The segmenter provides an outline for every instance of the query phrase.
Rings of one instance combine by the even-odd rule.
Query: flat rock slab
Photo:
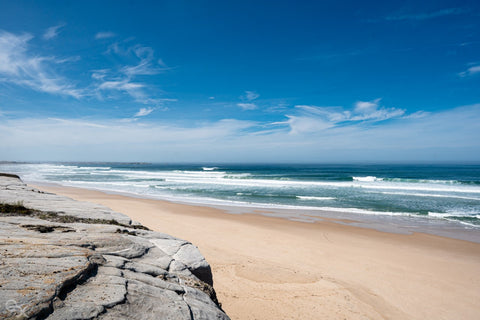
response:
[[[16,215],[15,211],[0,213],[0,319],[182,319],[229,319],[219,306],[212,285],[211,268],[196,247],[188,242],[163,233],[136,229],[130,218],[106,208],[39,191],[28,187],[16,177],[0,175],[0,203],[21,204],[28,208],[73,217],[70,223],[61,223],[49,220],[50,215]],[[115,220],[117,224],[84,223],[94,219]]]
[[[114,211],[106,207],[88,202],[81,202],[65,197],[41,191],[27,186],[17,178],[6,176],[0,176],[0,190],[5,191],[0,193],[0,203],[14,203],[19,202],[23,203],[26,207],[33,208],[43,211],[47,211],[54,212],[60,215],[69,215],[81,218],[106,219],[108,220],[113,219],[124,224],[131,224],[132,220],[128,216]]]

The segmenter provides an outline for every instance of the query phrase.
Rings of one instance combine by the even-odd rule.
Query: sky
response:
[[[0,1],[0,161],[115,161],[239,163],[432,162],[480,162],[480,1],[167,1]]]

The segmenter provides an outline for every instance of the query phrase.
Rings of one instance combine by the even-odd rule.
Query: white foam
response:
[[[457,219],[450,219],[453,217],[463,217],[461,216],[468,217],[474,217],[472,216],[466,215],[461,213],[457,214],[450,213],[446,213],[428,212],[428,216],[434,218],[438,219],[442,219],[455,222],[472,227],[476,228],[480,228],[480,225],[471,223],[466,221],[462,221]],[[480,215],[475,215],[475,218],[480,219]]]
[[[474,197],[461,196],[455,195],[441,194],[421,193],[416,193],[396,192],[380,192],[381,194],[396,195],[412,196],[425,197],[449,198],[461,199],[468,200],[475,200],[480,201],[480,198]]]
[[[393,184],[390,185],[386,184],[379,185],[362,185],[357,187],[359,187],[367,189],[402,190],[430,191],[444,192],[467,193],[480,193],[480,187],[468,187],[459,185],[455,187],[451,187],[447,185],[430,186],[426,186],[411,184],[397,184],[399,185]]]
[[[325,197],[309,196],[297,196],[295,197],[301,200],[334,200],[337,198],[331,197]]]
[[[173,183],[215,184],[220,185],[246,187],[260,187],[283,188],[288,187],[292,188],[301,187],[322,187],[345,188],[358,188],[382,190],[405,190],[428,191],[446,192],[467,193],[480,193],[480,187],[470,187],[459,185],[454,186],[450,185],[434,185],[409,183],[387,182],[379,179],[375,180],[371,178],[367,181],[338,182],[334,181],[305,181],[283,180],[253,179],[243,179],[249,174],[238,174],[225,176],[225,172],[212,171],[208,172],[186,171],[178,171],[168,172],[149,173],[144,173],[149,176],[161,178]],[[133,177],[140,178],[139,172],[135,172]],[[363,177],[366,181],[368,177]]]
[[[396,190],[419,191],[444,192],[461,193],[480,193],[480,187],[469,187],[457,185],[456,187],[445,185],[430,186],[426,185],[392,183],[388,183],[376,181],[369,183],[364,183],[359,181],[347,182],[323,181],[325,182],[315,181],[270,180],[258,179],[241,179],[245,177],[239,174],[235,177],[224,178],[224,172],[140,172],[138,171],[124,172],[116,170],[112,170],[108,173],[118,173],[129,179],[159,179],[170,183],[189,184],[209,184],[239,187],[251,187],[256,188],[260,187],[269,188],[297,188],[312,187],[343,188],[356,188],[376,190]],[[43,175],[37,174],[29,174],[29,180],[44,180]],[[72,173],[66,173],[63,175],[68,175]]]
[[[462,183],[456,180],[443,180],[423,179],[418,179],[398,178],[388,178],[383,180],[394,182],[407,183],[413,183],[432,184],[460,184]]]
[[[458,217],[467,217],[480,219],[480,215],[473,213],[474,214],[469,214],[469,213],[465,211],[459,212],[455,211],[452,211],[444,213],[434,212],[428,212],[428,215],[432,217],[439,218]]]
[[[301,188],[310,187],[341,188],[357,188],[374,190],[411,191],[424,192],[474,193],[479,195],[480,191],[480,186],[470,186],[458,184],[438,184],[439,180],[424,180],[430,183],[425,183],[405,182],[405,180],[392,181],[392,179],[386,180],[372,176],[360,177],[353,177],[354,181],[349,182],[329,181],[305,181],[262,179],[248,179],[250,173],[227,173],[223,171],[204,171],[174,170],[154,171],[119,169],[108,169],[108,167],[93,167],[92,171],[96,174],[103,174],[107,175],[116,174],[121,176],[125,179],[157,179],[180,184],[211,184],[246,188],[250,187],[259,188],[257,187],[269,188]],[[28,170],[23,170],[22,174],[27,180],[34,181],[45,181],[45,175],[52,174],[64,176],[77,173],[84,174],[89,167],[81,167],[65,165],[49,164],[26,164],[21,167]],[[478,199],[467,195],[457,195],[470,200],[476,200]],[[436,195],[438,198],[442,195]]]
[[[256,208],[338,212],[371,215],[396,216],[414,216],[424,218],[452,220],[463,224],[479,227],[463,221],[453,220],[453,216],[468,216],[480,219],[479,211],[465,212],[460,207],[459,212],[450,212],[444,213],[432,212],[427,215],[403,212],[389,212],[375,211],[357,208],[322,207],[224,200],[213,198],[216,190],[225,190],[239,196],[248,196],[254,194],[258,188],[263,188],[260,193],[274,197],[283,194],[302,194],[304,189],[306,194],[322,194],[322,189],[330,189],[341,194],[346,192],[356,194],[367,192],[405,196],[411,196],[441,198],[450,198],[480,201],[480,185],[466,185],[453,181],[433,180],[384,179],[373,176],[353,177],[353,181],[320,181],[282,180],[278,176],[262,179],[252,179],[252,173],[228,173],[224,171],[217,171],[218,167],[199,167],[197,171],[191,170],[158,170],[154,171],[126,169],[113,169],[109,167],[95,167],[49,164],[15,164],[10,167],[21,174],[25,181],[40,181],[57,182],[61,184],[122,193],[129,193],[142,197],[150,197],[188,203]],[[337,197],[296,196],[297,203],[311,204],[307,200],[318,201],[341,200],[341,196]],[[185,194],[192,190],[212,191],[212,198]],[[78,175],[91,181],[83,181],[68,177],[70,175]],[[93,182],[90,174],[95,174]],[[108,178],[102,176],[113,176]],[[53,175],[56,181],[52,180]]]
[[[378,178],[374,176],[367,176],[363,177],[352,177],[352,178],[354,181],[367,182],[381,181],[383,180],[382,178]]]
[[[432,212],[428,212],[428,216],[430,217],[439,218],[443,218],[441,219],[454,216],[454,215],[444,213]]]
[[[469,226],[475,228],[480,228],[480,226],[478,225],[463,221],[455,220],[448,219],[446,220],[453,221],[458,222],[458,223]]]
[[[394,216],[419,216],[414,213],[402,212],[378,211],[375,211],[357,208],[350,208],[328,207],[318,207],[319,210],[326,211],[340,212],[347,213],[354,213],[372,215]]]
[[[81,167],[77,167],[77,169],[82,170],[109,170],[112,168],[110,167],[85,167],[79,166]]]

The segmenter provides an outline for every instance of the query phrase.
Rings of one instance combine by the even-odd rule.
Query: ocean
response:
[[[480,229],[480,165],[284,165],[170,165],[143,163],[1,163],[0,172],[18,173],[24,181],[34,183],[50,183],[134,195],[140,197],[160,199],[184,203],[233,208],[248,208],[252,211],[274,216],[279,212],[289,219],[310,222],[320,218],[327,212],[329,217],[347,219],[351,217],[400,217],[409,224],[433,224],[443,221],[459,228]]]

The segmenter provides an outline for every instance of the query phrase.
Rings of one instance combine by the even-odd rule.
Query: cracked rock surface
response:
[[[213,287],[211,270],[209,265],[196,247],[189,242],[158,232],[146,230],[126,216],[103,207],[39,191],[26,186],[20,179],[10,176],[0,176],[0,204],[13,204],[11,208],[3,206],[0,215],[0,319],[229,319],[219,306]],[[25,207],[32,210],[27,212],[17,211],[17,207]],[[58,216],[67,217],[68,223],[59,222]]]

